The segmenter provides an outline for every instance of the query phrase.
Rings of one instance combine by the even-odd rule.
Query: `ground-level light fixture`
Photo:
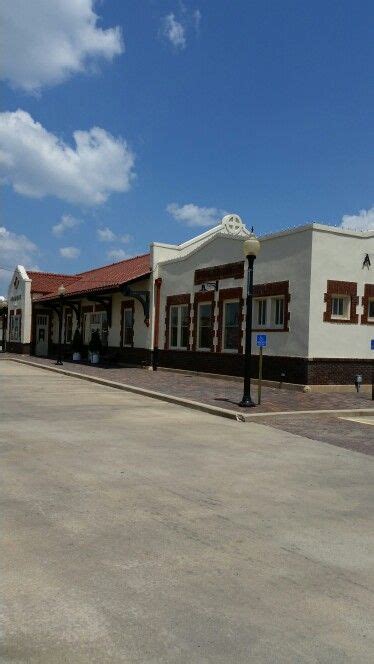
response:
[[[252,315],[253,293],[253,274],[254,262],[260,250],[260,242],[254,233],[252,228],[252,234],[243,242],[243,252],[247,260],[248,268],[246,304],[245,348],[244,365],[244,383],[243,396],[239,405],[242,407],[254,407],[255,404],[251,397],[251,375],[252,353]]]

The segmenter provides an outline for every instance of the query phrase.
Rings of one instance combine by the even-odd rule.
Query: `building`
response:
[[[7,324],[8,304],[4,297],[0,297],[0,352],[5,351],[6,335]]]
[[[151,243],[150,253],[75,275],[60,275],[26,271],[21,265],[15,270],[8,294],[8,350],[43,355],[55,355],[58,341],[59,312],[63,311],[62,333],[65,353],[69,355],[69,348],[75,327],[80,326],[86,347],[94,330],[99,330],[105,350],[104,355],[112,361],[241,376],[243,369],[243,346],[245,323],[246,268],[243,255],[243,241],[250,233],[237,215],[226,215],[219,225],[180,245]],[[370,383],[373,363],[371,340],[374,335],[374,232],[355,232],[314,223],[261,237],[261,251],[255,263],[253,352],[257,358],[255,335],[260,332],[267,335],[263,372],[265,379],[278,381],[283,372],[285,382],[309,385],[352,384],[356,375],[361,373],[364,383]],[[62,284],[65,288],[63,299],[59,295],[58,288]]]

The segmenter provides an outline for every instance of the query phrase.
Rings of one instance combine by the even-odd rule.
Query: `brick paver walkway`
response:
[[[315,414],[312,413],[299,415],[295,414],[283,415],[271,415],[259,419],[260,423],[317,441],[327,443],[342,448],[356,451],[365,454],[374,456],[374,427],[373,425],[342,419],[341,415],[333,414]]]
[[[63,368],[80,373],[135,386],[146,389],[196,401],[232,410],[240,410],[238,404],[242,396],[242,384],[235,381],[160,370],[156,372],[137,367],[101,367],[64,361]],[[247,414],[299,410],[342,409],[373,408],[374,413],[374,403],[371,399],[371,395],[364,392],[357,394],[353,386],[351,393],[320,394],[306,393],[270,387],[262,387],[262,403],[254,409],[247,412]],[[56,360],[25,356],[22,359],[53,367]],[[252,397],[257,401],[257,387],[254,385]],[[2,358],[20,357],[5,353]]]

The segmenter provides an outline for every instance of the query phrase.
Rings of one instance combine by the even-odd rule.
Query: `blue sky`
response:
[[[374,49],[372,35],[374,11],[373,2],[270,0],[183,0],[101,0],[34,0],[31,7],[18,0],[5,0],[5,58],[0,129],[0,165],[3,184],[0,229],[0,267],[11,267],[18,261],[50,271],[74,272],[147,250],[150,241],[180,242],[208,228],[225,211],[236,212],[260,234],[312,221],[337,225],[343,223],[360,229],[374,228],[373,161],[373,71]],[[0,287],[9,278],[0,271]]]

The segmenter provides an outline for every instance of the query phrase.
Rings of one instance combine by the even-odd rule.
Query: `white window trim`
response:
[[[198,303],[197,329],[197,333],[196,348],[199,351],[211,352],[211,347],[204,347],[200,346],[199,342],[200,334],[200,310],[202,306],[209,306],[211,307],[211,311],[213,311],[214,302],[207,301]],[[213,336],[213,329],[212,331],[212,338]]]
[[[269,300],[272,298],[266,297],[255,297],[254,300],[254,308],[255,320],[252,326],[255,329],[267,329],[270,327],[269,318]],[[259,303],[261,301],[266,301],[266,314],[265,323],[258,323]],[[270,304],[271,306],[271,301]]]
[[[187,350],[188,346],[181,346],[182,328],[182,324],[181,311],[183,307],[187,307],[187,313],[188,311],[188,304],[171,304],[169,312],[169,348],[172,350]],[[177,346],[172,345],[172,309],[175,308],[178,310],[177,329]],[[188,329],[189,331],[190,326],[189,324]]]
[[[286,297],[283,295],[270,295],[268,296],[262,296],[253,298],[253,330],[284,330],[285,325],[286,307]],[[283,300],[283,322],[276,324],[275,321],[275,309],[277,300]],[[261,301],[266,301],[266,315],[265,322],[261,324],[258,323],[259,303]]]
[[[240,303],[238,298],[234,298],[228,299],[223,300],[223,305],[222,328],[222,352],[233,354],[237,354],[239,351],[239,349],[227,348],[225,346],[225,341],[226,319],[226,304],[233,303]],[[239,335],[240,337],[241,327],[239,321]],[[240,341],[239,344],[240,346]]]
[[[331,320],[350,320],[351,296],[347,295],[332,294],[331,299]],[[333,310],[333,300],[336,299],[342,299],[342,300],[347,302],[347,306],[346,313],[340,314],[334,314],[332,308]]]
[[[279,329],[283,329],[284,327],[285,313],[285,297],[281,295],[282,296],[273,296],[269,299],[271,299],[271,316],[269,328]],[[280,324],[275,322],[276,312],[276,301],[279,301],[277,300],[282,300],[283,304],[283,320]]]
[[[368,311],[367,318],[368,322],[374,322],[374,315],[372,316],[370,316],[370,304],[373,303],[374,305],[374,297],[369,297],[368,300],[367,313]]]
[[[21,326],[22,314],[14,314],[10,316],[9,336],[9,340],[12,341],[17,342],[21,342],[21,332],[22,334]],[[18,335],[16,339],[14,335],[15,321],[18,321]]]
[[[133,347],[134,343],[133,344],[134,338],[134,311],[132,307],[128,306],[124,306],[123,311],[123,347],[129,348]],[[131,344],[125,343],[126,334],[125,317],[125,315],[126,311],[130,311],[132,315],[132,324],[133,340]]]

